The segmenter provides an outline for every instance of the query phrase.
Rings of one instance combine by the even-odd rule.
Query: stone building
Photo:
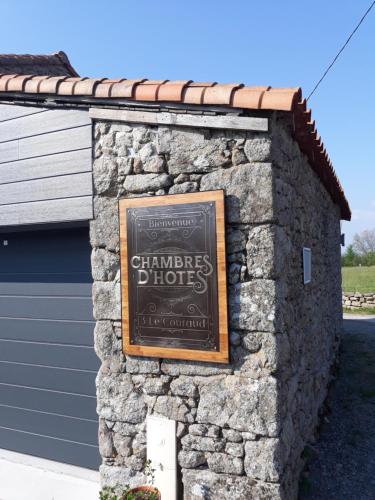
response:
[[[103,485],[143,484],[147,445],[146,420],[150,414],[176,421],[177,479],[179,498],[296,499],[304,447],[314,436],[336,356],[341,328],[340,219],[351,219],[348,203],[298,88],[282,89],[184,81],[122,80],[80,78],[73,74],[26,71],[22,66],[14,71],[2,70],[0,58],[0,193],[7,198],[0,206],[0,222],[4,249],[11,249],[14,236],[25,245],[35,245],[61,237],[71,263],[79,255],[80,268],[65,264],[59,284],[73,299],[63,315],[60,302],[52,306],[40,291],[40,308],[47,309],[52,328],[44,334],[57,339],[56,346],[30,354],[29,371],[33,381],[35,365],[49,365],[55,392],[75,394],[66,404],[78,410],[60,410],[65,403],[59,397],[48,411],[43,398],[33,410],[57,415],[42,429],[25,425],[17,412],[14,427],[0,418],[0,447],[86,467],[96,468],[94,429],[98,426],[83,397],[94,395],[87,388],[96,376],[101,481]],[[230,364],[127,356],[122,353],[118,203],[119,198],[211,191],[223,188],[225,199]],[[101,365],[85,353],[82,346],[90,347],[90,315],[74,297],[78,289],[87,289],[88,239],[91,243],[92,298],[95,322],[94,343]],[[9,256],[0,272],[1,292],[8,297],[20,278],[8,279],[9,268],[23,261]],[[56,331],[60,322],[74,319],[76,331],[66,330],[68,337],[81,335],[80,324],[84,325],[83,342],[68,340],[70,351],[58,351],[65,333]],[[3,316],[22,317],[26,299],[17,298],[16,304],[1,300]],[[50,453],[40,443],[50,438],[79,444]],[[311,249],[311,281],[303,283],[303,248]],[[72,371],[71,387],[53,375],[56,365]],[[30,444],[11,438],[19,432],[44,435]],[[64,256],[49,242],[40,256],[45,263],[56,250],[59,264]],[[13,406],[32,411],[25,389]],[[22,363],[15,348],[2,356],[6,363]],[[12,343],[20,342],[18,327],[10,339],[3,326],[0,336]],[[4,384],[23,385],[17,378],[7,379],[0,369],[0,387]],[[36,374],[31,390],[49,390]],[[59,414],[65,433],[53,435],[49,429],[59,427]],[[0,406],[8,404],[5,392],[0,388]],[[45,319],[42,311],[30,319]],[[83,430],[76,422],[88,422]],[[33,338],[41,343],[39,330]],[[89,299],[84,292],[85,309]]]

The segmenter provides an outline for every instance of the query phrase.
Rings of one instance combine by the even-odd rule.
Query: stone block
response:
[[[237,165],[245,163],[246,163],[253,160],[248,160],[248,159],[243,149],[234,148],[232,152],[232,163],[233,165]]]
[[[280,277],[288,265],[291,254],[292,244],[284,229],[278,226],[272,225],[261,225],[250,229],[248,235],[248,241],[246,246],[247,256],[247,265],[249,276],[253,278],[263,278],[274,279]]]
[[[277,407],[277,388],[276,381],[271,377],[264,380],[255,380],[234,376],[229,376],[223,379],[215,380],[202,386],[200,390],[200,397],[197,415],[198,423],[212,424],[233,429],[238,431],[251,432],[259,435],[276,436],[280,427],[280,420]]]
[[[118,455],[122,457],[127,457],[131,455],[132,451],[131,445],[132,441],[132,438],[130,437],[115,433],[113,437],[113,441],[114,447]]]
[[[242,434],[239,432],[232,429],[224,429],[222,430],[223,436],[227,441],[235,443],[241,443],[242,441]]]
[[[117,337],[115,333],[113,325],[111,321],[97,321],[95,326],[94,333],[94,343],[95,351],[98,356],[102,361],[110,356],[118,354],[121,350],[121,342]]]
[[[140,426],[136,424],[132,424],[121,422],[115,422],[113,426],[113,431],[124,436],[133,437],[139,432],[140,432]]]
[[[156,156],[152,158],[151,158],[147,161],[143,163],[143,170],[147,173],[161,173],[165,171],[165,161],[163,157],[161,156]]]
[[[265,483],[260,481],[255,481],[244,476],[240,476],[225,474],[218,474],[208,470],[191,470],[185,469],[183,472],[184,494],[184,500],[202,500],[206,498],[236,500],[275,500],[283,498],[280,484]]]
[[[261,349],[262,345],[262,342],[263,334],[258,332],[252,332],[242,337],[242,343],[245,349],[251,353],[253,353],[257,352]]]
[[[214,452],[219,452],[224,450],[225,446],[225,441],[222,439],[213,438],[209,437],[196,436],[189,434],[181,438],[181,444],[183,447],[183,449],[190,450]]]
[[[152,191],[156,191],[163,188],[167,188],[173,183],[172,178],[168,175],[164,173],[160,174],[154,173],[147,174],[139,174],[127,176],[124,183],[124,187],[125,191],[132,193],[146,193]]]
[[[126,372],[134,374],[156,374],[160,373],[160,363],[157,358],[153,358],[133,356],[126,356]]]
[[[95,160],[93,164],[93,171],[94,189],[96,194],[116,194],[118,187],[117,179],[118,175],[118,165],[115,159],[116,158],[103,156]]]
[[[276,310],[276,289],[275,282],[271,280],[258,279],[247,282],[239,283],[229,287],[229,314],[230,326],[235,329],[259,331],[275,331],[276,327],[275,308]]]
[[[133,145],[134,151],[138,152],[142,148],[144,144],[151,142],[155,143],[155,132],[148,126],[140,124],[138,125],[132,125]]]
[[[272,439],[268,438],[255,441],[249,441],[245,443],[245,471],[248,476],[255,479],[266,481],[276,482],[280,480],[281,474],[285,465],[286,456],[283,456],[281,443],[279,439]]]
[[[108,248],[106,249],[115,252],[119,252],[119,231],[118,208],[118,202],[115,198],[98,197],[94,197],[94,220],[90,221],[90,239],[92,247]]]
[[[192,423],[193,419],[190,413],[190,408],[188,407],[183,399],[177,396],[159,396],[154,407],[155,412],[168,418],[174,420],[184,422]]]
[[[202,465],[206,464],[206,458],[204,452],[181,450],[178,455],[178,463],[182,468],[193,469]]]
[[[191,375],[208,376],[228,374],[232,373],[232,369],[230,367],[220,364],[195,361],[183,361],[167,360],[163,360],[161,364],[161,368],[162,372],[168,375],[174,376],[185,375]]]
[[[112,437],[112,433],[109,428],[108,428],[104,419],[100,417],[99,422],[99,427],[98,436],[99,450],[102,457],[109,458],[113,458],[116,454]]]
[[[203,176],[201,180],[201,191],[224,189],[226,194],[226,214],[228,223],[243,223],[241,224],[269,222],[273,219],[273,194],[272,171],[272,165],[268,163],[255,163],[253,164],[246,164],[224,169],[217,170]]]
[[[113,282],[106,282],[96,281],[93,285],[93,294],[94,314],[95,320],[121,320],[121,305],[120,284]]]
[[[225,474],[232,474],[241,475],[244,469],[243,460],[240,458],[231,456],[224,453],[207,453],[206,456],[209,469],[216,473]]]
[[[238,443],[228,442],[226,445],[225,449],[225,453],[237,457],[243,457],[244,453],[244,448],[242,443]]]
[[[196,386],[193,377],[180,376],[172,381],[171,386],[170,386],[172,394],[180,396],[185,396],[190,398],[194,398],[199,395],[197,386]]]
[[[176,178],[175,176],[174,182],[175,184],[179,184],[187,182],[191,179],[190,178],[189,174],[188,174],[182,173],[184,174],[179,174]]]
[[[119,267],[120,263],[118,253],[110,252],[102,248],[94,248],[91,255],[91,261],[92,273],[94,281],[110,281],[114,280],[116,276],[119,271]]]
[[[144,164],[146,162],[154,156],[156,151],[154,145],[150,142],[148,142],[141,147],[138,149],[137,147],[137,155]]]
[[[244,147],[244,152],[247,158],[248,162],[268,162],[271,158],[271,148],[272,142],[269,136],[262,137],[254,137],[247,140]]]
[[[125,157],[126,158],[118,157],[117,160],[118,171],[119,181],[120,183],[120,177],[123,181],[125,176],[130,174],[132,173],[134,160],[133,158]]]
[[[145,382],[143,386],[143,387],[145,391],[148,395],[164,395],[168,392],[169,386],[169,382],[170,378],[165,376],[160,376],[162,377],[156,377],[148,378]]]
[[[147,454],[147,439],[145,433],[138,433],[134,438],[132,442],[132,451],[134,455],[139,457],[145,459]]]
[[[135,424],[143,422],[146,416],[147,408],[145,401],[144,396],[134,391],[134,387],[129,374],[105,375],[99,374],[97,381],[97,411],[100,416],[111,421],[120,422],[125,422]]]
[[[208,172],[225,165],[229,163],[228,158],[224,155],[227,148],[227,141],[223,138],[217,138],[213,139],[207,131],[195,129],[189,129],[171,130],[159,129],[159,152],[169,153],[168,168],[170,174],[177,175],[183,173],[201,173]]]
[[[169,190],[169,194],[180,194],[194,192],[198,190],[198,184],[195,182],[189,182],[191,181],[173,185]]]
[[[197,424],[193,424],[189,426],[189,432],[191,435],[198,436],[212,437],[216,438],[219,437],[220,433],[220,427],[213,425]]]
[[[115,488],[118,494],[119,494],[123,491],[124,485],[128,485],[133,488],[142,484],[147,484],[147,477],[143,473],[139,473],[135,471],[130,468],[126,468],[119,466],[101,464],[100,469],[101,483],[102,487],[106,486]]]

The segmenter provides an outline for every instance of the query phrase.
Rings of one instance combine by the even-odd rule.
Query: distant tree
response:
[[[358,256],[354,250],[353,245],[349,245],[346,251],[342,256],[341,261],[342,259],[342,266],[345,267],[350,267],[354,266],[358,264]]]
[[[362,256],[366,255],[371,252],[375,252],[375,228],[371,230],[366,230],[360,233],[355,234],[353,240],[353,248],[356,253]]]
[[[362,263],[362,265],[367,266],[375,266],[375,252],[368,252],[368,253],[361,257]]]

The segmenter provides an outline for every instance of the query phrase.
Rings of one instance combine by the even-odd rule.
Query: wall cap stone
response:
[[[152,112],[144,111],[118,110],[102,108],[90,108],[89,115],[91,119],[118,121],[133,123],[139,123],[157,125],[169,125],[191,127],[245,130],[264,132],[268,131],[268,119],[261,117],[218,116],[214,116],[172,113],[168,112]]]

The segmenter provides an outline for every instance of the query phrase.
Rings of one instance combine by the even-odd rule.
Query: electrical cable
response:
[[[312,91],[310,93],[306,100],[307,102],[310,98],[315,92],[323,80],[341,54],[348,44],[353,36],[356,32],[375,4],[375,0],[374,0],[365,13],[362,17],[357,25],[350,35],[333,60],[327,68],[320,79],[316,84]]]

